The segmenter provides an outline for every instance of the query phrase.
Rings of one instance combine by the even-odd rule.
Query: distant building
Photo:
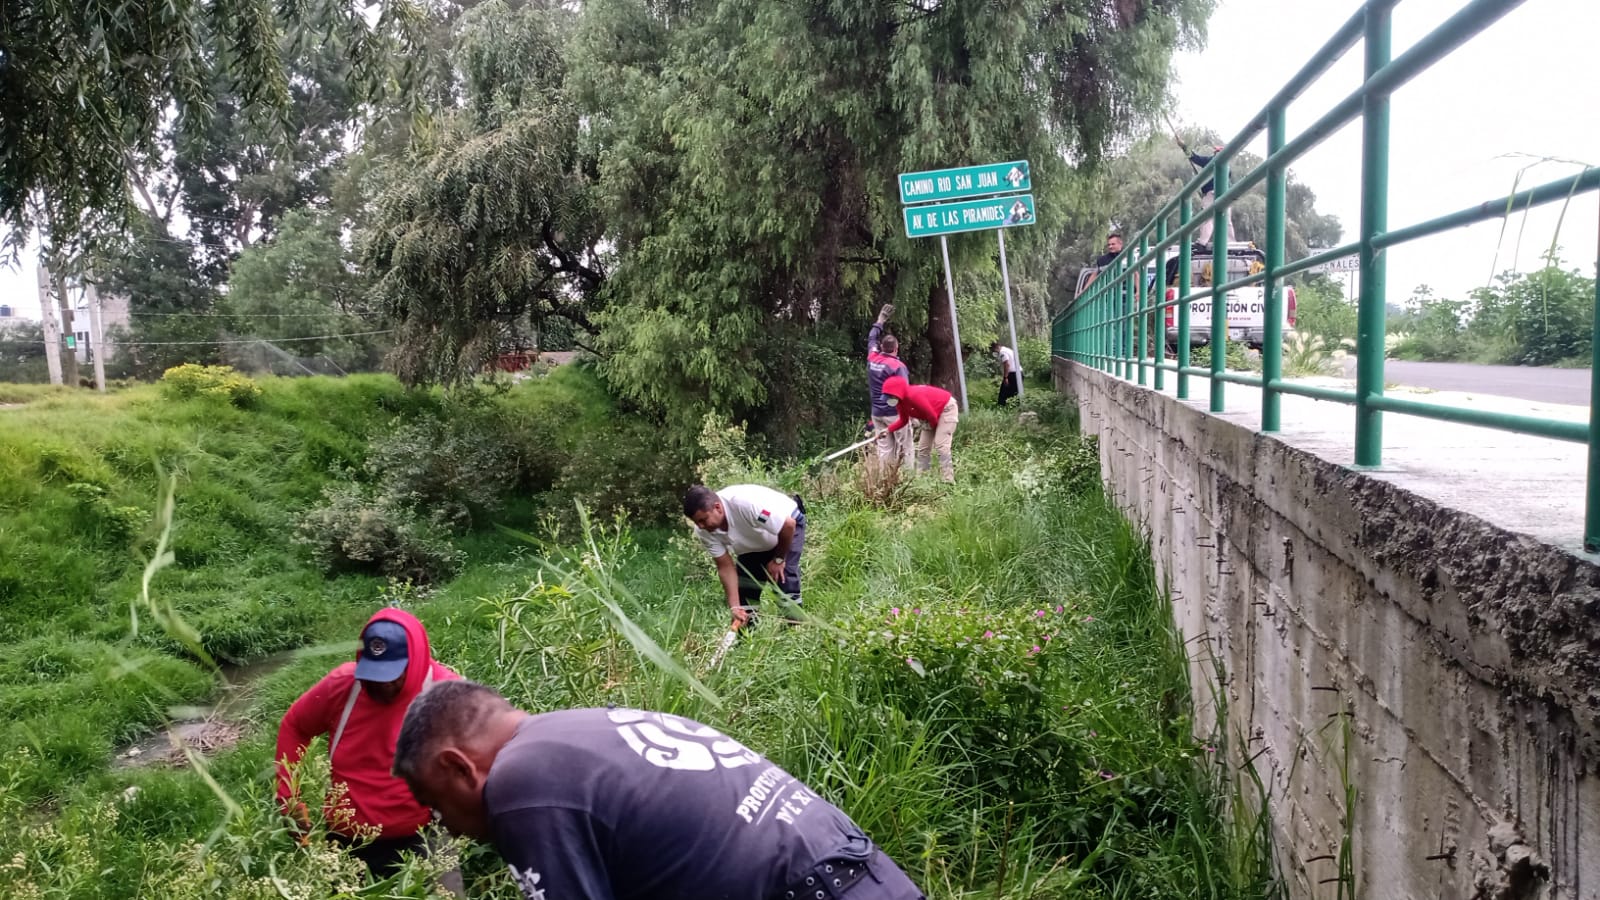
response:
[[[104,339],[105,360],[110,361],[116,357],[117,350],[113,336],[118,327],[127,332],[131,327],[130,301],[128,297],[108,292],[100,295],[101,309],[101,328]],[[85,364],[90,363],[89,350],[93,343],[90,327],[91,320],[86,302],[81,302],[73,312],[73,325],[77,339],[76,354],[80,363]]]
[[[38,324],[38,320],[20,315],[17,308],[8,304],[0,304],[0,330],[22,326]]]

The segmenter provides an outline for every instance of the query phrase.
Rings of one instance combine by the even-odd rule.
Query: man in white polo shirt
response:
[[[697,484],[688,490],[683,499],[684,515],[696,524],[695,534],[713,559],[735,622],[746,624],[765,582],[776,585],[797,606],[801,601],[799,563],[804,544],[805,518],[803,503],[798,496],[791,497],[761,485],[733,485],[716,492]]]

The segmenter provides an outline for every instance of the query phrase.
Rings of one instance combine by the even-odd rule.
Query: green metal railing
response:
[[[1164,372],[1175,373],[1177,397],[1188,400],[1190,377],[1210,379],[1210,411],[1224,412],[1227,382],[1261,387],[1261,425],[1264,432],[1280,431],[1282,394],[1354,405],[1356,412],[1354,465],[1365,468],[1381,466],[1383,412],[1403,414],[1587,444],[1588,456],[1584,548],[1600,553],[1600,309],[1600,276],[1596,280],[1596,310],[1589,422],[1583,423],[1448,406],[1384,395],[1387,248],[1600,189],[1598,168],[1393,231],[1388,228],[1389,99],[1392,93],[1521,4],[1522,0],[1473,0],[1397,58],[1391,59],[1391,12],[1400,0],[1369,0],[1208,164],[1125,244],[1125,250],[1052,323],[1053,355],[1144,384],[1152,371],[1155,389],[1164,389]],[[1350,255],[1360,256],[1355,392],[1285,382],[1282,376],[1283,282],[1290,276]],[[1360,225],[1357,240],[1294,262],[1285,262],[1285,192],[1289,165],[1359,116],[1362,121]],[[1285,131],[1286,108],[1359,41],[1364,45],[1364,83],[1290,141]],[[1260,376],[1226,371],[1228,292],[1262,284],[1265,322]],[[1228,280],[1228,207],[1265,180],[1267,209],[1264,269]],[[1190,200],[1209,179],[1215,179],[1215,198],[1208,211],[1213,228],[1212,287],[1191,291],[1191,236],[1205,219],[1195,215]],[[1190,303],[1211,299],[1209,369],[1190,365]],[[1268,139],[1266,160],[1233,182],[1228,163],[1264,130]],[[1165,300],[1167,248],[1178,247],[1178,282],[1174,298]],[[1176,306],[1176,361],[1165,360],[1165,310]],[[1146,266],[1158,272],[1147,288]]]

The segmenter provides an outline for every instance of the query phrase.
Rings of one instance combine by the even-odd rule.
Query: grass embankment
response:
[[[707,560],[681,530],[633,532],[614,524],[563,530],[546,544],[473,564],[432,595],[397,594],[429,626],[439,658],[532,709],[614,702],[669,710],[715,724],[784,765],[853,815],[934,897],[1249,898],[1268,896],[1266,849],[1250,819],[1230,829],[1221,814],[1233,782],[1209,744],[1191,735],[1184,655],[1140,538],[1100,494],[1093,448],[1057,426],[1019,429],[1013,417],[979,411],[964,419],[958,437],[959,485],[951,491],[922,480],[889,492],[885,502],[867,501],[850,467],[809,481],[796,471],[762,473],[738,454],[737,440],[719,442],[707,464],[712,480],[759,476],[807,494],[811,525],[805,563],[807,626],[758,628],[712,673],[703,669],[726,621]],[[212,759],[207,770],[234,810],[195,771],[86,772],[80,783],[59,792],[45,828],[39,810],[7,787],[30,762],[16,752],[0,759],[0,857],[0,893],[81,898],[340,896],[351,868],[320,845],[299,849],[270,813],[271,731],[285,706],[333,663],[324,655],[301,660],[263,681],[243,744]],[[699,673],[713,700],[621,638],[607,601],[644,629],[682,670]],[[516,896],[482,854],[468,860],[474,896]],[[366,581],[366,597],[331,602],[353,621],[375,606],[377,583]],[[340,641],[353,651],[354,628],[303,634],[304,642]],[[105,590],[103,616],[126,607],[125,594]],[[384,896],[421,896],[422,887],[392,884]],[[119,624],[105,622],[98,641],[117,641]]]

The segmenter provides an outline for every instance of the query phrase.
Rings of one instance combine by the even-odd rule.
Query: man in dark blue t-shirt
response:
[[[913,450],[910,429],[904,429],[892,435],[886,430],[897,420],[898,414],[892,398],[885,398],[881,389],[887,378],[897,376],[910,379],[909,370],[898,356],[898,339],[893,335],[884,335],[883,330],[893,310],[893,304],[885,304],[868,334],[868,367],[871,422],[874,426],[880,463],[887,467],[903,467],[908,473],[913,467]]]
[[[464,680],[436,684],[411,704],[397,743],[394,769],[422,804],[434,808],[450,830],[490,842],[509,864],[514,880],[530,900],[924,900],[916,885],[843,814],[796,779],[741,744],[704,725],[676,716],[630,709],[576,709],[531,715],[516,709],[492,690]]]

